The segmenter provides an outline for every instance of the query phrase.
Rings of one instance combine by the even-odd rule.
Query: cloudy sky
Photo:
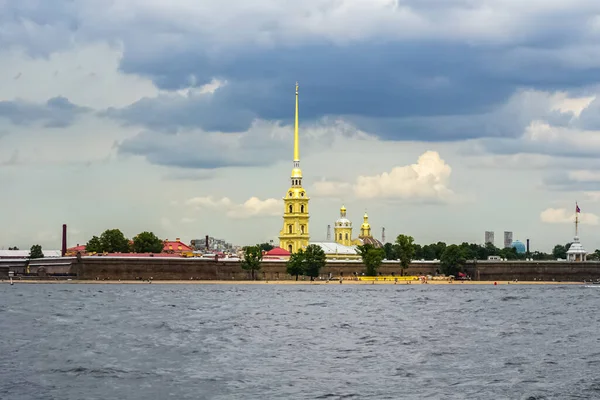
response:
[[[503,230],[513,231],[515,239],[531,239],[532,249],[545,250],[572,239],[575,202],[582,208],[581,242],[590,250],[600,247],[598,216],[600,212],[600,84],[600,2],[593,0],[313,0],[290,2],[278,0],[232,1],[194,0],[0,0],[0,246],[59,248],[61,223],[69,224],[69,245],[80,243],[108,228],[120,228],[129,236],[148,229],[163,238],[188,240],[210,234],[242,245],[277,238],[281,225],[282,200],[292,167],[294,83],[300,82],[301,160],[305,186],[311,199],[311,238],[323,241],[343,202],[356,226],[367,209],[376,235],[385,227],[388,240],[400,233],[412,234],[418,242],[483,242],[485,229],[496,231],[496,245],[501,245]]]

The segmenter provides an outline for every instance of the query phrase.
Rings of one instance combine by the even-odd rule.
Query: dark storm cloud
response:
[[[63,97],[55,97],[50,99],[44,104],[40,104],[17,100],[15,101],[0,101],[0,118],[5,118],[17,125],[28,125],[32,123],[42,122],[47,127],[51,127],[55,128],[68,126],[72,124],[77,116],[90,111],[89,109],[75,105],[67,99]]]
[[[593,68],[574,72],[546,58],[537,64],[532,57],[525,62],[527,50],[520,57],[509,47],[474,47],[466,45],[434,43],[371,43],[348,46],[319,45],[246,52],[223,59],[212,59],[195,52],[187,54],[169,53],[157,60],[139,59],[127,53],[121,65],[124,71],[149,76],[163,89],[178,89],[189,86],[190,75],[196,77],[201,84],[215,77],[227,80],[229,84],[207,97],[145,99],[123,110],[113,110],[107,114],[133,123],[164,128],[194,126],[209,130],[240,131],[247,129],[254,118],[281,120],[290,124],[293,117],[293,83],[299,79],[301,86],[301,119],[308,122],[327,116],[343,116],[364,130],[390,140],[456,140],[479,137],[518,136],[529,121],[542,115],[564,121],[564,115],[547,111],[526,115],[522,109],[498,111],[520,87],[545,90],[572,89],[598,81],[600,70]],[[515,67],[510,69],[494,67],[512,63]]]

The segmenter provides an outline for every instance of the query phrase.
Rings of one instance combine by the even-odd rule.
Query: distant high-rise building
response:
[[[513,242],[513,232],[509,231],[504,231],[504,248],[510,248]]]
[[[494,240],[495,240],[494,236],[494,232],[492,231],[485,231],[485,244],[490,243],[493,245],[494,245]]]

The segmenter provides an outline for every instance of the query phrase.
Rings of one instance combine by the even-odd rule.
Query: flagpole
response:
[[[578,235],[578,216],[579,212],[577,201],[576,203],[576,212],[575,229],[576,230],[575,234],[576,238]]]

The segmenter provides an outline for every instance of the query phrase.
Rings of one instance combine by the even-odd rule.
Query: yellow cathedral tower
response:
[[[293,169],[291,175],[291,186],[283,200],[284,200],[283,228],[280,232],[280,247],[292,253],[307,247],[309,243],[309,214],[308,209],[309,199],[302,185],[302,173],[300,168],[299,151],[298,112],[298,83],[296,83],[295,100],[294,148],[294,152]]]

